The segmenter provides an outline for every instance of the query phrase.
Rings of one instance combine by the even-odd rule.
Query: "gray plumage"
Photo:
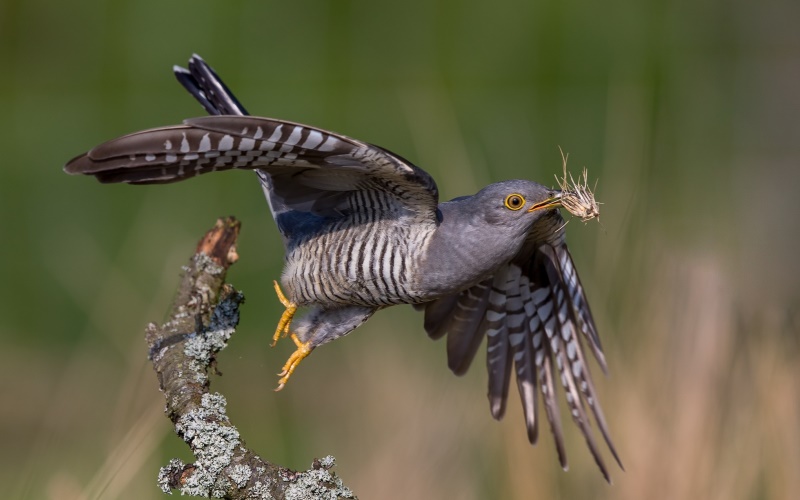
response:
[[[425,312],[424,328],[433,339],[447,335],[447,361],[454,374],[465,374],[483,339],[487,337],[488,396],[493,417],[503,417],[513,370],[531,444],[538,440],[538,389],[542,398],[562,466],[567,467],[555,387],[564,389],[569,412],[580,429],[605,478],[610,479],[589,424],[587,405],[610,451],[621,467],[590,377],[584,347],[587,343],[604,372],[606,367],[594,321],[564,239],[563,220],[558,210],[560,192],[530,181],[514,180],[491,184],[474,195],[439,203],[436,183],[426,172],[388,150],[338,134],[286,121],[250,116],[205,61],[194,55],[188,69],[174,68],[178,79],[212,116],[185,120],[182,125],[147,130],[109,141],[66,163],[66,173],[92,175],[104,183],[156,184],[173,182],[210,172],[234,169],[255,170],[287,250],[282,282],[287,309],[275,338],[283,331],[292,331],[298,350],[284,368],[281,388],[300,360],[316,347],[351,332],[382,307],[408,303]],[[309,307],[307,314],[290,325],[295,307]]]

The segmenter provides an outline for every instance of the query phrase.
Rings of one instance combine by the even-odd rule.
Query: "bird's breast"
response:
[[[291,299],[299,305],[359,305],[375,307],[420,302],[424,291],[418,289],[420,263],[434,228],[401,220],[380,220],[368,223],[356,224],[346,219],[330,225],[323,230],[300,241],[288,251],[282,279],[283,286]]]

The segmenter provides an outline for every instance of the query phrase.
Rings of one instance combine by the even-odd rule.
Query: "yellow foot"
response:
[[[292,354],[284,365],[282,371],[278,374],[280,377],[278,386],[275,390],[276,392],[282,390],[292,374],[303,359],[309,355],[312,350],[310,346],[311,342],[303,342],[298,338],[296,334],[291,334],[291,338],[295,343],[298,349]]]
[[[271,347],[274,347],[281,336],[286,336],[289,332],[290,326],[297,309],[297,305],[287,299],[283,293],[278,282],[274,280],[274,287],[279,300],[285,308],[285,310],[280,319],[273,337]]]

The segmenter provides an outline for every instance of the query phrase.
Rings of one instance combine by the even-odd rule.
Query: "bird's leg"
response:
[[[279,380],[279,384],[275,391],[279,391],[283,389],[286,383],[301,361],[308,356],[313,349],[312,341],[302,342],[296,334],[291,334],[291,338],[295,343],[297,347],[296,351],[290,356],[284,365],[282,371],[278,374],[281,378]]]
[[[363,306],[349,306],[327,309],[317,305],[306,315],[298,320],[289,336],[296,345],[296,350],[290,355],[279,374],[280,379],[276,391],[283,389],[301,361],[305,358],[317,347],[341,337],[352,331],[367,320],[377,309]]]
[[[271,347],[274,347],[279,339],[283,336],[285,337],[289,332],[292,320],[297,310],[297,305],[286,298],[282,291],[278,282],[274,279],[274,287],[279,300],[285,308],[274,334]]]

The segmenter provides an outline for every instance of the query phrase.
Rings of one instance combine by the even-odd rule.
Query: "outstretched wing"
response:
[[[588,367],[583,345],[588,343],[604,373],[606,366],[593,318],[581,284],[565,242],[563,231],[556,231],[563,221],[559,213],[554,210],[551,217],[546,217],[531,231],[527,244],[512,262],[500,269],[493,277],[458,294],[425,304],[425,329],[431,337],[438,338],[447,334],[448,365],[457,375],[466,372],[484,336],[487,340],[488,395],[492,414],[497,420],[504,416],[512,369],[516,372],[516,381],[524,412],[529,441],[535,443],[538,437],[538,391],[541,391],[546,415],[553,434],[561,465],[566,469],[567,465],[556,390],[557,384],[562,386],[572,418],[584,435],[590,451],[606,479],[610,481],[607,469],[597,446],[586,409],[588,405],[602,435],[616,461],[622,466],[609,434]]]
[[[260,170],[269,174],[275,196],[283,206],[297,212],[305,212],[324,217],[337,217],[345,215],[362,215],[369,220],[406,214],[427,222],[434,222],[438,199],[436,184],[426,172],[396,155],[381,148],[317,128],[280,120],[247,116],[210,116],[186,120],[183,125],[153,129],[135,133],[107,142],[70,161],[65,167],[66,173],[94,175],[100,182],[111,183],[150,184],[175,182],[206,173],[234,169]]]

